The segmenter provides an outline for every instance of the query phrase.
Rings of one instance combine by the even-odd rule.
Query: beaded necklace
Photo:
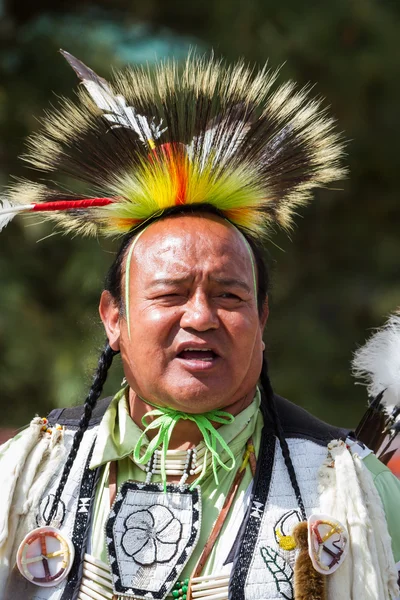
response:
[[[167,476],[182,476],[178,484],[182,487],[190,476],[199,475],[201,478],[213,461],[210,453],[208,453],[204,443],[200,442],[195,448],[191,448],[187,450],[167,450],[165,457],[165,472]],[[162,475],[162,451],[156,450],[145,467],[140,463],[136,462],[132,455],[131,458],[135,464],[147,472],[146,479],[146,483],[150,483],[153,474]]]

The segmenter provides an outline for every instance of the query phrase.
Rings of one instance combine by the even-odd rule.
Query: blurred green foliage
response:
[[[354,426],[362,414],[366,401],[365,389],[355,386],[350,373],[351,354],[366,338],[369,328],[381,325],[386,314],[400,304],[399,234],[400,210],[397,186],[400,127],[400,55],[398,48],[400,4],[386,0],[318,0],[273,2],[269,0],[209,0],[186,2],[179,0],[124,0],[82,1],[79,6],[62,1],[38,0],[34,3],[12,0],[3,4],[0,25],[0,184],[5,187],[12,176],[31,175],[17,157],[22,153],[24,136],[38,127],[37,117],[60,95],[72,96],[77,80],[56,50],[63,46],[106,77],[113,67],[169,56],[183,57],[191,45],[203,50],[211,49],[231,61],[242,55],[251,62],[276,67],[283,63],[281,79],[293,78],[301,85],[316,81],[315,93],[323,96],[350,141],[348,147],[349,179],[333,190],[318,191],[315,203],[302,210],[290,240],[278,232],[268,249],[273,278],[270,319],[266,334],[274,389],[331,423]],[[83,402],[104,336],[96,312],[103,277],[116,249],[110,242],[66,238],[28,219],[16,219],[0,236],[0,372],[1,426],[21,426],[35,413],[45,414],[53,407]],[[105,393],[115,392],[123,375],[120,367],[114,367]]]

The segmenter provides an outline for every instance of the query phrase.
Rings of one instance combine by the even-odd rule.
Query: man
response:
[[[190,58],[181,77],[173,66],[160,69],[155,78],[139,71],[121,76],[114,89],[70,55],[66,55],[86,87],[78,107],[68,104],[46,122],[44,133],[32,142],[31,162],[42,169],[68,173],[96,187],[97,195],[90,199],[74,193],[65,198],[52,186],[25,183],[13,190],[3,219],[13,212],[46,211],[68,229],[83,233],[126,234],[106,282],[99,309],[108,339],[84,407],[53,411],[48,420],[34,419],[29,429],[3,448],[1,461],[4,477],[0,531],[3,598],[55,599],[126,598],[288,599],[395,598],[397,591],[395,563],[400,557],[400,535],[386,498],[400,497],[399,485],[384,467],[376,474],[378,461],[353,440],[343,443],[347,433],[319,421],[273,393],[263,352],[263,333],[268,317],[268,276],[259,243],[271,222],[289,226],[293,208],[307,199],[312,188],[340,176],[341,143],[317,105],[287,85],[270,95],[271,77],[264,72],[254,76],[240,65],[230,70],[215,63]],[[99,400],[114,354],[121,353],[126,382],[113,399]],[[31,204],[20,203],[29,191]]]

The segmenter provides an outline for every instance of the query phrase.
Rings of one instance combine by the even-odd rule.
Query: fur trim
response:
[[[365,468],[361,463],[357,465],[357,458],[353,457],[342,440],[335,440],[328,445],[330,456],[321,468],[319,475],[320,487],[320,511],[326,514],[330,514],[345,525],[349,534],[349,551],[341,567],[328,578],[328,600],[349,600],[349,598],[363,598],[363,600],[388,600],[392,599],[393,577],[387,569],[390,559],[391,548],[387,548],[387,526],[385,521],[377,520],[379,531],[372,522],[375,517],[375,502],[378,506],[378,516],[383,509],[380,501],[370,487]],[[378,552],[389,552],[389,557],[379,559]],[[383,572],[381,568],[382,560],[385,566]],[[374,507],[370,506],[373,501]]]
[[[57,473],[65,460],[66,452],[64,445],[64,431],[54,428],[51,433],[44,430],[44,420],[35,417],[32,422],[30,428],[25,431],[22,437],[16,440],[11,440],[0,463],[0,483],[2,490],[6,485],[8,502],[1,494],[1,500],[5,511],[1,513],[3,529],[7,533],[0,549],[0,599],[3,598],[2,594],[9,576],[19,544],[28,532],[36,527],[35,517],[40,500],[51,478]],[[12,492],[9,483],[13,483]]]
[[[398,583],[398,574],[393,554],[391,538],[387,527],[387,523],[384,510],[382,505],[382,501],[374,483],[370,472],[364,466],[359,456],[355,454],[353,459],[359,482],[365,498],[365,503],[369,517],[367,523],[370,545],[376,549],[373,564],[379,565],[379,570],[382,577],[385,589],[387,588],[389,592],[388,598],[398,598],[400,595],[400,591]]]
[[[21,519],[21,533],[17,536],[18,540],[25,536],[28,531],[36,526],[35,517],[38,512],[40,502],[47,487],[54,474],[58,472],[60,468],[65,463],[67,452],[64,442],[64,430],[53,428],[52,433],[49,437],[48,448],[42,460],[38,465],[32,484],[28,490],[25,501],[21,509],[21,515],[25,516],[24,520]]]
[[[0,504],[0,550],[6,541],[9,533],[9,518],[10,512],[13,502],[14,492],[18,482],[20,474],[25,471],[25,465],[32,450],[40,441],[44,437],[43,426],[43,420],[36,416],[31,422],[29,428],[22,432],[20,438],[8,446],[0,460],[1,485]],[[40,450],[45,451],[45,445],[42,445]]]
[[[326,514],[331,515],[346,525],[346,511],[343,502],[343,496],[338,497],[337,490],[337,474],[334,463],[330,454],[327,459],[323,464],[319,472],[320,512]],[[351,586],[353,566],[353,558],[351,545],[350,546],[346,558],[338,571],[329,576],[327,584],[328,600],[349,600],[349,590],[351,590]]]
[[[327,596],[326,587],[326,577],[314,569],[308,550],[308,522],[300,522],[293,530],[293,536],[299,549],[299,553],[296,559],[294,570],[294,596],[295,600],[326,600]]]

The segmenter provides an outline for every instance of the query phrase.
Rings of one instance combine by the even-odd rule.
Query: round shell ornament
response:
[[[349,536],[345,527],[337,520],[329,516],[321,514],[312,514],[308,520],[308,545],[310,557],[315,570],[322,574],[327,575],[331,574],[337,570],[343,562],[348,551]]]
[[[43,526],[35,529],[26,535],[19,547],[17,554],[17,565],[20,572],[26,579],[37,586],[46,587],[55,586],[66,578],[72,566],[74,558],[74,547],[71,541],[62,534],[60,530],[49,526]]]

